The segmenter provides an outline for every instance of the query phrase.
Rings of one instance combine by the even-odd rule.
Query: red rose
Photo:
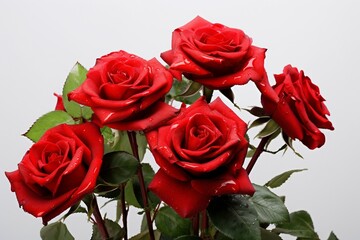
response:
[[[244,136],[248,126],[230,109],[218,98],[213,102],[209,104],[202,97],[189,107],[181,109],[181,113],[166,124],[155,130],[150,131],[146,135],[151,151],[160,168],[149,186],[150,190],[160,197],[163,201],[169,205],[182,217],[189,217],[205,209],[212,197],[225,194],[243,193],[252,195],[254,190],[246,172],[242,167],[247,151],[248,143]]]
[[[304,75],[303,71],[299,72],[297,68],[288,65],[284,67],[283,73],[275,76],[276,83],[273,87],[279,98],[279,102],[275,102],[262,95],[262,104],[265,110],[280,126],[286,135],[293,139],[297,138],[305,144],[308,148],[313,149],[322,146],[325,142],[325,135],[318,129],[321,128],[333,130],[334,129],[331,122],[327,119],[326,115],[331,115],[324,103],[325,99],[320,94],[319,87],[312,83],[310,78]]]
[[[266,49],[257,47],[252,45],[252,39],[249,37],[240,29],[230,28],[218,23],[213,24],[198,16],[187,24],[174,30],[172,38],[172,49],[161,54],[161,56],[170,67],[175,77],[181,80],[181,72],[186,77],[194,81],[198,82],[211,89],[224,89],[232,87],[234,85],[242,85],[248,83],[249,80],[253,80],[262,91],[268,94],[276,100],[277,98],[267,80],[264,64],[265,53]]]
[[[120,130],[144,130],[154,126],[174,116],[177,110],[169,105],[163,102],[165,94],[171,89],[173,80],[172,75],[155,59],[148,61],[124,51],[120,51],[111,53],[102,57],[96,61],[96,65],[87,73],[87,78],[81,86],[69,94],[69,99],[90,107],[94,112],[93,121],[101,126],[105,125]]]
[[[18,165],[18,170],[5,173],[11,184],[11,190],[16,193],[17,200],[24,210],[37,217],[42,217],[45,223],[58,215],[65,210],[78,202],[86,195],[93,191],[102,162],[103,152],[103,139],[97,126],[91,122],[78,125],[70,125],[62,124],[50,129],[27,151],[22,160]]]

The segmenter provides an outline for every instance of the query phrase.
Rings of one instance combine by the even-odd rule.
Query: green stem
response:
[[[128,211],[126,207],[125,196],[125,184],[122,184],[121,187],[121,195],[120,197],[122,213],[122,217],[124,232],[125,230],[124,240],[127,240],[128,238],[128,234],[127,219]]]
[[[264,151],[264,148],[266,144],[270,138],[270,136],[269,136],[262,138],[256,150],[249,163],[246,169],[248,175],[250,173],[254,166],[261,153]]]
[[[150,240],[155,240],[154,232],[150,213],[150,209],[148,201],[147,191],[146,187],[142,170],[141,163],[137,172],[137,173],[140,186],[141,190],[141,194],[142,196],[145,213],[146,218],[149,232]],[[134,157],[140,162],[138,151],[138,147],[136,137],[136,132],[132,131],[128,131],[127,133],[128,133],[129,140],[132,150]]]
[[[95,218],[96,224],[98,227],[100,233],[103,239],[104,240],[108,239],[109,237],[109,235],[105,225],[104,220],[101,215],[97,201],[95,195],[92,201],[93,213],[93,214]]]

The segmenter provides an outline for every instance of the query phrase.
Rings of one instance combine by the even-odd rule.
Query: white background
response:
[[[300,159],[291,152],[274,156],[262,155],[251,175],[252,181],[261,184],[283,171],[299,168],[308,168],[308,171],[296,174],[284,185],[274,192],[287,195],[286,203],[290,211],[305,209],[311,214],[317,231],[322,239],[326,239],[332,229],[342,239],[358,239],[359,195],[359,158],[358,154],[359,116],[359,78],[360,8],[357,0],[303,0],[299,1],[279,0],[235,1],[155,1],[128,1],[112,0],[100,1],[88,0],[84,1],[14,0],[0,0],[0,112],[1,118],[0,173],[0,239],[40,239],[39,234],[42,219],[37,219],[18,208],[18,203],[3,172],[15,170],[25,152],[31,145],[30,141],[21,136],[39,116],[53,109],[55,102],[54,92],[61,92],[63,83],[70,69],[78,61],[88,68],[92,67],[96,58],[113,51],[122,49],[148,59],[159,56],[161,52],[170,49],[171,32],[199,15],[211,21],[244,30],[252,38],[255,45],[267,48],[266,67],[273,84],[272,74],[281,72],[283,67],[289,63],[303,70],[319,86],[331,113],[330,120],[334,123],[335,131],[324,131],[328,142],[321,148],[311,152],[296,141],[295,146],[305,159]],[[68,226],[76,239],[90,239],[91,227],[84,214],[69,217]],[[259,104],[257,91],[253,85],[236,88],[236,102],[243,107]],[[138,221],[130,223],[132,233],[136,233]]]

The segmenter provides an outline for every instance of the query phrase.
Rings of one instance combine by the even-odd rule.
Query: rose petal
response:
[[[241,169],[236,176],[234,176],[226,172],[226,173],[217,177],[205,179],[196,179],[191,181],[192,187],[197,191],[201,192],[202,194],[214,196],[216,195],[233,194],[239,193],[251,195],[255,192],[255,190],[249,179],[248,175],[244,169]]]
[[[123,121],[108,123],[107,124],[109,127],[120,130],[146,131],[157,126],[161,125],[168,120],[176,116],[179,110],[163,102],[160,101],[155,103],[145,111],[143,113],[140,118],[128,119],[127,121]],[[99,122],[98,118],[93,120],[96,122]],[[118,114],[121,115],[121,113]]]
[[[59,215],[55,213],[61,212],[71,206],[67,206],[66,200],[74,193],[74,190],[68,192],[56,198],[47,198],[40,196],[35,192],[34,192],[23,182],[19,171],[15,171],[13,172],[7,172],[5,173],[11,184],[11,189],[16,195],[18,201],[25,211],[31,214],[36,217],[42,217],[46,216],[50,212],[54,212],[53,215]]]
[[[149,186],[149,190],[153,192],[161,199],[167,204],[173,208],[180,216],[184,218],[191,217],[203,210],[207,207],[210,201],[210,196],[202,194],[194,190],[191,186],[190,182],[186,182],[180,181],[168,176],[164,171],[160,169],[155,175],[152,181]]]
[[[163,147],[168,145],[163,143],[163,137],[167,132],[167,128],[163,127],[158,130],[159,132],[155,131],[157,130],[151,131],[146,133],[146,137],[150,148],[157,164],[161,167],[160,168],[168,174],[177,179],[181,181],[186,181],[189,179],[189,175],[184,171],[180,168],[175,165],[173,165],[173,162],[177,162],[176,157],[171,151],[164,151],[167,150]]]

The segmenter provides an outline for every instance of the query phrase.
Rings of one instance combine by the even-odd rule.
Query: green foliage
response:
[[[133,179],[135,179],[136,178],[132,178],[126,183],[125,190],[125,197],[127,204],[128,204],[137,208],[141,208],[142,207],[139,202],[137,198],[137,196],[141,195],[141,193],[139,193],[135,194],[134,189]]]
[[[228,99],[233,103],[234,103],[234,101],[235,97],[233,92],[231,88],[227,88],[225,89],[221,89],[220,92]]]
[[[186,79],[184,76],[181,82],[175,79],[173,80],[173,84],[171,89],[167,95],[166,96],[166,102],[170,102],[174,100],[185,103],[186,104],[190,104],[196,101],[200,96],[199,90],[200,91],[202,87],[202,84]]]
[[[40,231],[40,235],[42,240],[74,240],[74,238],[68,230],[65,224],[61,222],[55,222],[43,227]]]
[[[72,206],[68,211],[62,218],[64,220],[69,216],[72,214],[77,213],[87,213],[87,211],[84,207],[80,206],[80,203],[82,202],[78,202],[78,203]]]
[[[276,188],[280,186],[287,181],[292,174],[296,172],[299,172],[307,170],[308,169],[297,169],[293,170],[290,170],[276,176],[270,180],[264,185],[267,186],[271,188]]]
[[[264,128],[256,135],[256,137],[261,138],[263,138],[269,136],[274,133],[280,128],[279,126],[274,120],[270,119],[266,124]]]
[[[270,120],[270,118],[266,116],[264,117],[260,117],[255,120],[249,125],[249,129],[259,126],[263,124],[264,124]]]
[[[165,207],[160,208],[156,216],[155,221],[156,226],[159,231],[163,234],[169,237],[174,238],[190,234],[191,221],[188,219],[181,218],[173,209],[167,206],[163,206]]]
[[[138,177],[139,176],[134,176],[131,181],[132,188],[128,187],[126,196],[127,202],[128,200],[130,205],[131,204],[135,206],[137,205],[141,207],[142,208],[144,207],[140,184]],[[143,163],[141,168],[143,173],[144,180],[146,188],[150,183],[154,177],[155,173],[150,164],[146,163]],[[149,205],[151,208],[155,208],[160,202],[160,200],[156,195],[151,192],[148,192],[148,197]]]
[[[112,152],[105,154],[103,158],[103,162],[101,167],[100,174],[101,179],[108,184],[114,186],[118,186],[123,183],[127,181],[135,175],[139,166],[138,160],[132,155],[126,152],[120,151]]]
[[[119,131],[108,127],[104,127],[100,129],[104,138],[105,149],[105,153],[113,152],[114,151],[122,151],[126,152],[130,154],[133,154],[127,131]],[[144,157],[145,153],[147,149],[147,141],[144,133],[138,132],[136,132],[136,137],[138,149],[138,152],[140,161],[142,161]]]
[[[216,228],[225,235],[235,240],[240,240],[244,239],[251,240],[259,240],[260,238],[259,222],[257,216],[256,210],[252,203],[245,196],[239,195],[225,195],[220,197],[215,197],[210,203],[207,209],[209,218]]]
[[[260,227],[261,235],[261,240],[282,240],[282,238],[277,234],[268,230],[261,228]]]
[[[185,236],[181,236],[174,239],[175,240],[203,240],[203,239],[197,236],[183,235]]]
[[[37,142],[46,131],[51,128],[64,123],[67,124],[75,124],[75,122],[71,116],[67,113],[63,111],[61,111],[56,110],[48,113],[47,113],[36,120],[26,133],[22,134],[34,142]]]
[[[293,146],[293,140],[283,132],[282,131],[282,135],[283,139],[287,145],[298,157],[303,158],[301,154],[297,152]]]
[[[92,114],[92,110],[89,107],[83,106],[73,101],[69,101],[68,98],[68,93],[69,93],[77,88],[85,81],[86,77],[87,71],[80,63],[76,63],[71,70],[68,75],[64,85],[62,94],[63,102],[64,106],[66,110],[73,118],[77,119],[79,118],[90,119]]]
[[[301,238],[311,239],[314,240],[318,240],[319,238],[316,232],[315,232],[313,223],[311,218],[309,214],[305,211],[301,210],[301,211],[294,212],[290,214],[290,221],[278,224],[277,224],[275,229],[273,229],[273,232],[278,233],[282,233],[289,234],[296,237]]]
[[[119,224],[113,221],[108,219],[104,219],[105,226],[109,235],[109,239],[108,237],[107,240],[121,240],[125,236],[125,232],[119,225]],[[99,230],[98,226],[95,223],[93,226],[93,231],[92,235],[91,240],[103,240],[103,239]]]
[[[145,230],[147,231],[144,231],[130,238],[129,240],[150,240],[149,230]],[[160,240],[161,234],[159,231],[155,230],[154,232],[155,240]]]
[[[272,192],[266,187],[253,184],[256,191],[254,195],[250,199],[257,213],[258,217],[260,223],[269,223],[267,224],[285,222],[289,220],[289,213],[281,198]]]
[[[269,118],[269,117],[266,113],[265,115],[264,109],[260,107],[255,106],[249,109],[244,108],[244,110],[248,111],[248,112],[254,116],[261,118],[261,117],[265,117]]]
[[[328,238],[328,240],[339,240],[336,235],[332,232],[331,232]]]

